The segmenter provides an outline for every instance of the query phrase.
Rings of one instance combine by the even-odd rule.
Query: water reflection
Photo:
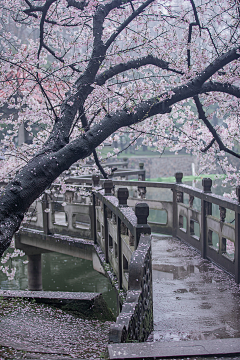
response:
[[[107,278],[93,269],[92,261],[72,257],[67,255],[55,253],[46,253],[42,255],[42,271],[43,291],[62,291],[85,292],[98,292],[102,293],[105,300],[115,315],[117,314],[116,293],[115,289],[111,285]],[[17,269],[15,279],[10,281],[7,279],[6,275],[0,272],[0,288],[3,290],[25,290],[28,288],[27,273],[27,265],[22,262],[28,258],[24,256],[24,259],[13,260],[13,264]]]
[[[154,264],[152,268],[153,270],[153,280],[160,280],[165,279],[165,280],[169,279],[173,280],[178,279],[182,279],[186,278],[192,273],[199,273],[199,268],[193,265],[178,266],[165,264]]]

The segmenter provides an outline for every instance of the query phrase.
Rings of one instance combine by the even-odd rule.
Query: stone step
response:
[[[240,342],[238,337],[237,339],[231,338],[225,339],[218,339],[206,341],[207,340],[193,341],[183,341],[161,342],[130,343],[122,344],[108,344],[109,359],[154,359],[182,357],[199,356],[208,356],[233,355],[240,354]]]
[[[11,298],[32,300],[37,303],[41,303],[54,306],[60,308],[64,310],[76,312],[87,318],[94,318],[103,321],[114,321],[115,318],[111,311],[107,306],[106,302],[103,298],[101,293],[85,292],[72,292],[50,291],[35,291],[13,290],[0,290],[0,298],[5,299],[11,299]]]

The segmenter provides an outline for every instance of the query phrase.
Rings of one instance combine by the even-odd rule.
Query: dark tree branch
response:
[[[64,64],[65,64],[65,62],[63,58],[62,57],[58,57],[52,49],[47,45],[43,42],[42,45],[43,49],[44,48],[53,56],[59,61]],[[74,71],[79,72],[77,73],[81,73],[82,72],[78,69],[72,64],[68,65],[68,67],[69,67]]]
[[[202,85],[201,90],[200,88],[199,94],[206,93],[214,91],[215,92],[220,92],[235,96],[235,97],[240,98],[240,88],[237,87],[231,84],[225,83],[224,83],[209,81]]]
[[[206,67],[204,71],[203,71],[192,81],[195,83],[199,82],[199,86],[202,86],[209,78],[226,65],[231,62],[240,58],[240,54],[239,49],[240,51],[240,46],[239,46],[232,49],[220,56],[216,58],[216,60],[212,62],[209,66]]]
[[[205,148],[201,149],[201,152],[205,153],[206,152],[211,148],[216,140],[214,137],[211,141]]]
[[[203,107],[199,99],[198,95],[196,95],[193,97],[198,111],[199,117],[201,119],[202,119],[204,123],[209,130],[213,136],[213,138],[214,138],[211,142],[215,142],[213,141],[214,140],[218,143],[220,151],[224,151],[238,158],[240,158],[240,155],[233,151],[227,148],[223,143],[220,137],[217,133],[217,132],[207,118],[203,109]],[[211,143],[210,143],[208,148],[207,151],[212,145],[210,146]]]
[[[193,0],[190,0],[193,9],[195,20],[195,22],[190,23],[189,26],[188,41],[188,45],[190,45],[191,41],[192,34],[192,30],[194,26],[198,26],[200,29],[200,24],[196,8],[195,4]],[[190,49],[187,49],[187,58],[188,68],[190,68],[191,64],[191,54]]]
[[[162,69],[166,69],[175,73],[183,75],[184,74],[180,71],[170,68],[169,67],[169,63],[163,60],[157,58],[151,55],[148,55],[148,56],[130,61],[126,63],[119,64],[105,71],[101,74],[96,77],[96,81],[97,85],[102,85],[109,79],[121,73],[131,69],[137,69],[141,67],[141,66],[150,65],[154,65]]]
[[[130,0],[130,4],[133,12],[135,11],[132,1]]]
[[[59,121],[58,120],[58,117],[52,104],[50,99],[47,94],[44,88],[41,83],[41,80],[40,82],[38,75],[37,77],[37,82],[40,88],[42,93],[47,100],[48,103],[53,113],[55,118],[55,122]]]
[[[210,82],[202,86],[202,81],[207,79],[207,73],[210,77],[213,73],[212,67],[211,70],[204,71],[195,79],[185,85],[174,88],[170,97],[168,92],[143,102],[136,106],[133,112],[124,110],[118,111],[110,116],[106,116],[83,135],[69,143],[59,140],[55,138],[52,144],[50,142],[48,149],[43,147],[43,151],[37,154],[25,167],[21,169],[12,182],[8,184],[0,195],[1,206],[0,221],[0,256],[9,245],[13,234],[19,227],[25,212],[33,201],[65,170],[67,170],[73,163],[90,155],[94,150],[98,146],[109,136],[120,128],[138,123],[151,116],[158,114],[163,114],[171,111],[171,106],[178,102],[202,93],[204,88],[207,91],[219,91],[220,84],[214,84]],[[219,58],[211,65],[215,71],[219,71],[220,61],[224,64],[231,61],[237,57],[230,52]],[[69,107],[71,117],[76,111]],[[61,125],[58,129],[62,137]]]
[[[75,0],[67,0],[68,5],[66,6],[69,7],[73,7],[80,10],[83,10],[86,5],[86,1],[84,0],[80,2],[79,2]]]
[[[62,115],[58,122],[54,127],[51,135],[47,141],[44,151],[50,151],[53,145],[56,150],[56,146],[65,146],[68,141],[70,132],[77,112],[84,104],[85,100],[93,90],[92,84],[95,82],[96,75],[106,55],[107,47],[102,43],[103,24],[106,17],[110,11],[126,3],[124,0],[112,0],[111,2],[106,4],[107,5],[102,4],[97,7],[93,19],[93,50],[87,66],[84,72],[75,83],[77,91],[73,94],[69,95],[62,105],[61,110]],[[147,0],[135,13],[131,20],[141,13],[153,0]],[[68,105],[70,101],[73,105]]]
[[[93,153],[95,163],[105,179],[109,178],[108,177],[107,173],[106,173],[101,164],[98,158],[96,150],[94,148],[92,155]],[[83,128],[86,133],[89,129],[89,123],[86,116],[85,112],[83,108],[81,108],[80,111],[81,115],[80,116]]]
[[[108,179],[108,174],[106,173],[99,160],[95,149],[93,151],[94,160],[97,166],[104,178],[104,179]]]
[[[42,14],[42,15],[40,23],[40,41],[38,53],[38,58],[39,58],[43,44],[44,38],[44,24],[47,13],[50,7],[56,0],[47,0],[43,9]]]
[[[212,37],[210,30],[206,27],[201,26],[200,23],[196,7],[194,1],[195,0],[190,0],[192,7],[195,19],[195,22],[190,23],[189,25],[188,44],[189,46],[191,42],[192,32],[192,30],[194,26],[198,26],[200,31],[203,30],[207,30],[210,37],[211,41],[218,56],[219,56],[219,53],[215,44]],[[187,49],[187,60],[188,66],[190,69],[191,63],[191,54],[190,49]]]
[[[133,144],[134,144],[134,142],[144,133],[140,132],[129,144],[117,153],[118,155],[125,151]],[[112,156],[110,156],[104,159],[105,160],[106,160],[114,156],[113,154]]]
[[[30,7],[31,9],[32,5],[28,0],[24,0],[29,7]]]
[[[40,12],[44,13],[45,12],[48,7],[49,9],[49,4],[51,1],[50,7],[52,3],[58,1],[56,0],[47,0],[43,6],[32,6],[32,5],[29,1],[25,0],[26,4],[27,3],[29,7],[29,9],[27,9],[23,10],[24,13],[28,15],[32,15],[30,16],[37,15],[32,13],[36,12]]]
[[[198,17],[197,10],[195,4],[193,0],[190,0],[193,10],[196,24],[197,25],[200,27],[200,22]]]
[[[110,37],[105,44],[106,49],[109,48],[109,47],[121,32],[127,27],[130,22],[134,20],[137,16],[143,12],[147,6],[151,4],[154,0],[148,0],[144,3],[127,18],[119,27]]]

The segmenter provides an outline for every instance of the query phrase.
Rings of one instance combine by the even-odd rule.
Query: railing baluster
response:
[[[103,203],[103,207],[104,225],[104,246],[105,260],[108,264],[109,260],[109,256],[108,251],[109,253],[108,238],[108,209],[106,205],[104,204]],[[112,195],[113,187],[113,181],[108,179],[104,181],[103,187],[105,191],[105,195],[110,196],[108,195]]]
[[[97,222],[96,215],[96,197],[93,191],[92,196],[92,214],[93,218],[91,219],[92,227],[92,233],[94,244],[97,244],[97,227],[96,220]]]
[[[202,221],[201,238],[200,236],[201,244],[201,254],[203,258],[206,258],[206,255],[208,243],[207,223],[207,217],[208,215],[212,215],[212,204],[207,201],[202,199],[201,202],[201,215]],[[209,178],[205,178],[202,180],[202,184],[204,193],[211,193],[212,180]]]
[[[194,196],[193,195],[189,195],[189,207],[192,208],[193,206]]]
[[[239,285],[240,281],[240,214],[239,212],[235,212],[235,280]],[[240,204],[240,186],[237,186],[236,190],[236,194],[238,199],[239,206]]]
[[[122,289],[122,250],[121,227],[121,221],[119,217],[117,215],[117,242],[118,260],[118,283],[119,289]]]
[[[226,238],[222,237],[222,234],[220,239],[219,237],[219,248],[220,254],[222,254],[226,253],[227,250],[226,245]],[[226,214],[226,208],[225,208],[221,206],[219,206],[220,215],[220,219],[221,223],[220,222],[221,230],[222,232],[223,223],[225,222]]]
[[[42,203],[42,207],[43,223],[43,230],[45,235],[49,235],[50,234],[49,225],[49,216],[47,211],[46,213],[46,208],[47,210],[49,206],[48,197],[46,193],[44,193]]]
[[[103,203],[103,208],[104,224],[104,246],[105,260],[108,264],[109,260],[109,256],[108,253],[109,249],[108,244],[108,217],[107,210],[108,210],[106,205],[104,204]]]
[[[143,170],[143,173],[142,174],[138,174],[138,181],[145,181],[145,176],[144,163],[139,163],[139,166],[140,170]],[[139,187],[138,185],[138,193],[141,199],[144,199],[146,196],[146,187]]]

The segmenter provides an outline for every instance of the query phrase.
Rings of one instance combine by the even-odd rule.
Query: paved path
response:
[[[231,277],[212,264],[207,261],[202,259],[198,253],[179,241],[172,238],[167,238],[160,240],[154,238],[152,243],[153,265],[154,323],[154,340],[161,341],[206,340],[229,338],[240,338],[240,288]]]
[[[240,357],[235,357],[238,352],[240,356],[240,288],[230,276],[208,261],[201,258],[198,253],[178,240],[170,237],[154,238],[152,242],[153,276],[154,330],[151,337],[151,342],[140,344],[134,343],[121,345],[113,344],[109,346],[110,359],[145,358],[151,359],[168,358],[211,355],[210,354],[219,356],[231,353],[234,359],[240,359]]]

